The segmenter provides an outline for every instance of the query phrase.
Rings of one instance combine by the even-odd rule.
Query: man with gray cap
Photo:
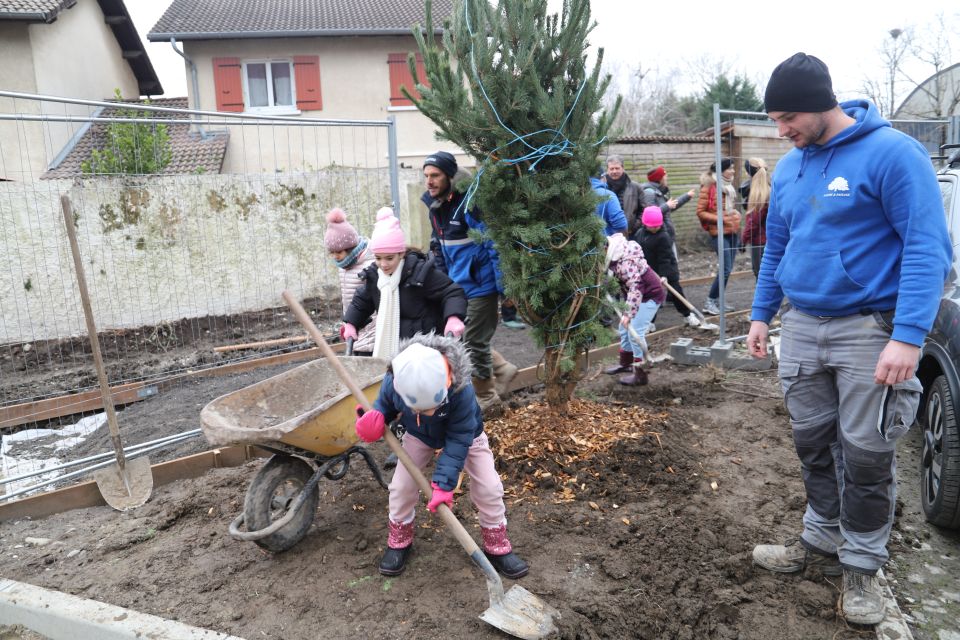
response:
[[[808,500],[798,542],[754,547],[754,563],[775,572],[798,572],[811,565],[827,575],[844,575],[840,609],[848,622],[875,625],[884,618],[884,603],[876,573],[889,558],[886,550],[895,508],[895,445],[914,421],[922,389],[915,375],[920,349],[936,315],[952,255],[939,188],[927,151],[915,140],[893,129],[869,101],[855,100],[837,104],[827,66],[817,58],[800,52],[775,67],[765,92],[765,108],[780,134],[796,146],[778,162],[774,174],[766,227],[767,242],[758,277],[746,346],[756,358],[767,355],[768,325],[786,296],[792,306],[783,314],[779,373]]]
[[[503,292],[499,270],[499,257],[490,240],[479,243],[469,236],[469,229],[485,230],[477,208],[466,210],[465,195],[454,188],[454,178],[458,172],[457,160],[449,152],[439,151],[426,158],[423,167],[426,189],[421,199],[427,207],[432,231],[431,248],[437,262],[448,274],[450,278],[464,289],[468,302],[466,330],[462,336],[469,350],[474,370],[473,384],[480,405],[487,417],[497,415],[502,409],[501,395],[505,394],[510,382],[517,372],[517,367],[507,361],[490,346],[497,327],[499,300]]]

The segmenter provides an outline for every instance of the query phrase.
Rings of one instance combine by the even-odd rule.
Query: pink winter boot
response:
[[[517,579],[527,575],[529,568],[527,564],[512,551],[512,546],[507,536],[506,525],[502,524],[496,527],[490,528],[482,527],[481,529],[484,553],[496,570],[506,577],[512,579]]]
[[[390,520],[388,524],[388,546],[379,563],[379,570],[382,575],[393,576],[401,574],[404,570],[406,561],[412,548],[412,542],[414,534],[414,525],[412,521],[406,524],[400,524]]]

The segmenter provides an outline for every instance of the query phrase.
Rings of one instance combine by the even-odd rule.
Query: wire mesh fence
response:
[[[100,396],[60,204],[61,195],[69,198],[109,382],[117,403],[134,402],[185,385],[200,373],[305,348],[307,339],[278,297],[282,289],[294,291],[328,330],[341,312],[337,272],[323,244],[327,210],[339,206],[362,235],[370,235],[377,208],[397,204],[401,181],[419,181],[416,172],[398,170],[392,121],[338,121],[301,118],[257,117],[186,110],[182,101],[160,99],[149,105],[104,103],[0,92],[0,428],[3,465],[0,474],[8,479],[90,453],[81,443],[103,432]],[[170,433],[143,431],[141,441],[153,440]],[[177,427],[181,432],[196,428],[196,421]],[[1,493],[17,486],[9,482],[0,484]]]

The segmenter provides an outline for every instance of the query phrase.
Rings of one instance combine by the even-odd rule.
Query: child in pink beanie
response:
[[[396,355],[400,340],[421,333],[453,334],[458,337],[463,333],[466,314],[466,299],[462,288],[436,267],[434,261],[415,249],[407,250],[405,237],[399,221],[388,206],[379,210],[369,246],[374,255],[375,263],[367,267],[361,275],[363,282],[344,314],[341,334],[346,338],[357,335],[357,329],[365,327],[373,313],[377,312],[377,325],[373,356],[388,359]]]
[[[362,284],[360,274],[374,261],[373,252],[368,247],[368,240],[360,236],[356,230],[347,220],[346,215],[342,209],[334,208],[327,215],[328,224],[324,237],[325,247],[338,268],[342,307],[345,313],[356,292]],[[353,355],[368,356],[372,354],[374,346],[376,322],[375,316],[368,326],[354,336]]]

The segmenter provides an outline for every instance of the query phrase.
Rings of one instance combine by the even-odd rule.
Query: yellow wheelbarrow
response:
[[[378,466],[366,448],[359,445],[355,430],[355,400],[349,390],[345,389],[337,373],[325,358],[303,365],[213,400],[201,412],[201,429],[208,441],[214,446],[253,444],[274,454],[254,476],[246,493],[243,512],[229,525],[230,536],[240,540],[251,541],[270,552],[282,552],[291,548],[305,536],[312,523],[319,499],[318,485],[323,476],[336,481],[346,476],[352,456],[360,455],[382,487],[387,488]],[[356,377],[369,401],[376,398],[387,364],[384,360],[365,357],[344,357],[339,360]]]

